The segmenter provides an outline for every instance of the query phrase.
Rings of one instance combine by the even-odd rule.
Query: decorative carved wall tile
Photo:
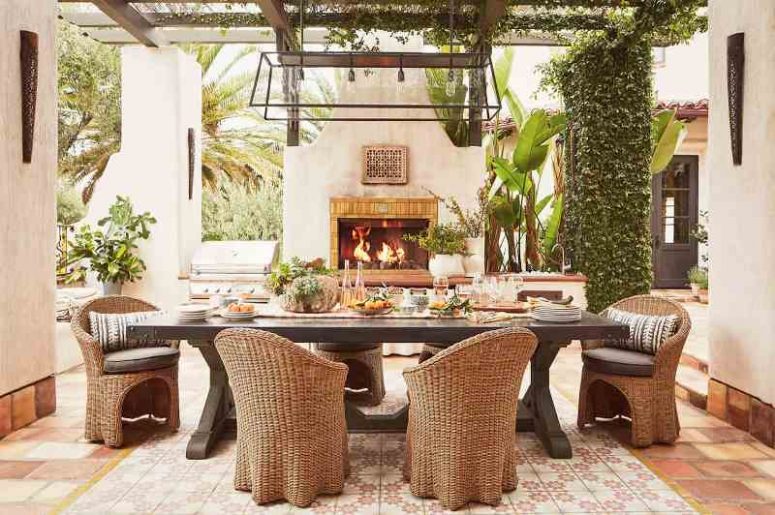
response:
[[[20,36],[21,93],[22,123],[22,146],[24,163],[30,163],[32,159],[34,138],[38,77],[38,34],[34,32],[21,30]]]
[[[729,117],[733,165],[742,165],[744,85],[745,51],[744,40],[745,33],[736,33],[727,38],[728,91]]]
[[[364,146],[362,152],[363,171],[362,180],[362,184],[405,184],[408,182],[407,163],[408,148],[404,146],[400,146],[379,145],[377,146]]]

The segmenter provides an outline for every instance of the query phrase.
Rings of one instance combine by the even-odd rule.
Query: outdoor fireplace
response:
[[[434,197],[404,198],[341,197],[331,199],[330,204],[331,228],[331,250],[330,263],[335,264],[339,269],[343,269],[345,260],[349,260],[353,268],[359,261],[365,270],[376,271],[386,271],[427,272],[429,256],[416,242],[406,240],[405,236],[419,234],[432,225],[437,224],[438,214],[438,203]]]
[[[339,245],[338,268],[343,269],[345,260],[350,260],[351,264],[361,262],[364,269],[383,270],[426,270],[428,265],[428,254],[414,242],[405,240],[405,235],[416,235],[428,228],[430,222],[426,219],[377,219],[365,218],[349,219],[339,218],[338,223],[338,239]]]

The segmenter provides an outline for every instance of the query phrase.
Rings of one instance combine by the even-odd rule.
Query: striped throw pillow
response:
[[[127,339],[127,325],[162,315],[163,311],[147,311],[141,312],[117,314],[89,312],[91,334],[101,345],[103,352],[107,353],[134,348],[159,346],[167,341]]]
[[[605,316],[612,320],[629,326],[629,339],[613,340],[606,342],[607,346],[615,347],[655,355],[663,343],[676,332],[679,318],[675,315],[659,316],[645,315],[610,308],[606,310]]]

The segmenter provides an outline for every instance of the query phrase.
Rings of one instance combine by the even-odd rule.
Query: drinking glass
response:
[[[439,300],[444,300],[447,296],[449,285],[449,281],[447,276],[439,275],[441,276],[435,276],[433,279],[434,296]]]
[[[489,276],[485,278],[486,284],[486,289],[489,299],[492,304],[497,304],[501,296],[500,291],[498,278],[495,276]]]
[[[484,303],[486,300],[486,290],[485,279],[482,274],[477,273],[473,277],[471,286],[473,299],[475,303]]]

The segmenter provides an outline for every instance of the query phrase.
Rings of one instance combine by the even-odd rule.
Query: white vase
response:
[[[463,256],[459,254],[450,255],[448,254],[437,254],[430,258],[428,267],[430,272],[433,276],[440,276],[461,275],[465,273],[465,269],[463,265]]]
[[[463,262],[464,270],[467,275],[480,274],[484,274],[485,270],[485,260],[484,256],[485,250],[485,240],[482,236],[475,238],[466,238],[466,250],[468,255],[463,257]]]

